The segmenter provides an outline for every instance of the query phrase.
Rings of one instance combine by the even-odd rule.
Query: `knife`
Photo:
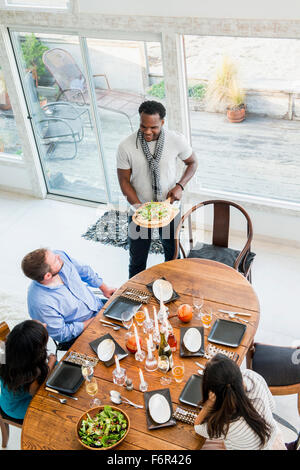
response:
[[[236,315],[247,316],[251,317],[251,314],[247,313],[239,312],[231,311],[220,309],[218,309],[219,312],[226,313],[230,313]]]
[[[124,325],[119,324],[107,321],[100,319],[99,321],[102,323],[109,325],[121,327],[127,329]]]
[[[47,387],[45,387],[45,390],[56,393],[57,394],[59,394],[66,397],[70,398],[74,400],[79,400],[77,399],[79,398],[68,395],[62,393],[54,389]]]

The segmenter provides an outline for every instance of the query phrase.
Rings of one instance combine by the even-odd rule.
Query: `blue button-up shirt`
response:
[[[103,303],[100,298],[89,289],[87,285],[98,288],[102,285],[103,281],[89,266],[81,264],[62,251],[57,250],[53,252],[59,255],[64,263],[59,273],[64,284],[53,287],[44,285],[33,280],[28,289],[28,308],[30,317],[47,324],[47,329],[50,336],[58,342],[67,342],[81,334],[83,330],[84,326],[83,322],[96,315],[102,307]]]

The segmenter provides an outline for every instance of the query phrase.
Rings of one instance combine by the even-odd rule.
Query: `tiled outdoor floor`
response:
[[[20,263],[24,255],[31,250],[44,246],[54,249],[62,249],[67,251],[73,256],[88,263],[103,276],[106,283],[118,287],[127,280],[128,266],[128,254],[125,250],[85,240],[81,236],[86,230],[105,210],[105,205],[95,208],[51,200],[40,200],[2,192],[0,196],[0,257],[1,261],[0,280],[0,291],[14,295],[25,300],[26,292],[29,281],[23,275],[20,268]],[[254,240],[253,251],[257,254],[253,270],[253,286],[258,296],[261,307],[261,317],[256,339],[267,343],[283,345],[291,345],[293,341],[300,339],[299,300],[300,270],[300,251],[283,244],[270,244]],[[299,429],[300,425],[297,413],[296,395],[276,397],[277,413]],[[12,427],[8,449],[20,449],[20,430]],[[149,255],[149,266],[163,261],[162,255]],[[294,434],[285,432],[286,441],[294,439]]]

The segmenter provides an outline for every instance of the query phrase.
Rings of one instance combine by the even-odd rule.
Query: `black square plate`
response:
[[[46,382],[46,386],[59,391],[63,393],[72,394],[76,392],[84,380],[84,378],[81,372],[81,366],[77,364],[72,363],[65,361],[61,361],[56,367]]]
[[[217,319],[213,325],[210,333],[208,337],[208,341],[219,344],[231,347],[238,347],[240,344],[246,330],[247,326],[244,324],[233,321],[222,319]]]
[[[174,289],[173,288],[173,293],[171,298],[167,301],[164,302],[164,304],[167,304],[179,298],[180,297]],[[150,283],[146,285],[146,286],[153,295],[158,302],[160,302],[160,301],[154,294],[152,288],[152,286],[155,281],[155,280]],[[162,277],[158,279],[160,279],[167,280],[163,277]]]
[[[115,352],[113,356],[109,361],[103,362],[105,366],[109,367],[110,366],[115,363],[114,355],[117,354],[119,360],[120,360],[128,356],[128,352],[127,354],[122,347],[118,344],[112,336],[109,333],[95,340],[90,343],[89,344],[93,350],[96,354],[97,356],[97,350],[98,346],[103,340],[108,339],[112,339],[115,344]]]
[[[202,386],[203,376],[199,375],[193,374],[186,383],[179,397],[179,401],[186,404],[196,407],[199,407],[199,402],[203,401],[202,400]]]
[[[191,328],[191,327],[181,327],[180,330],[180,356],[183,357],[200,357],[204,356],[205,349],[204,346],[204,340],[205,342],[204,335],[204,328],[202,327],[194,327],[192,328],[196,328],[200,332],[202,340],[201,342],[201,346],[199,350],[195,352],[192,352],[187,349],[186,348],[183,342],[183,338],[187,330]]]
[[[151,430],[158,429],[171,426],[176,425],[176,421],[173,417],[173,410],[171,398],[170,391],[169,389],[161,389],[159,390],[154,390],[149,392],[145,392],[144,395],[144,400],[146,412],[146,417],[148,429]],[[169,404],[171,411],[170,420],[165,423],[159,424],[154,421],[151,416],[149,410],[149,401],[152,395],[156,394],[157,393],[163,395],[167,400]]]
[[[103,314],[104,316],[112,319],[121,321],[121,316],[122,312],[127,311],[133,312],[132,313],[132,317],[138,311],[142,304],[140,302],[120,296],[113,300],[111,304],[105,309]]]

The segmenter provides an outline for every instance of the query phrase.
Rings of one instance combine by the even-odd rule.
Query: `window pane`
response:
[[[17,52],[21,66],[21,75],[22,79],[43,169],[49,193],[57,194],[100,202],[107,202],[105,181],[102,169],[95,131],[91,120],[90,103],[87,89],[78,37],[70,36],[46,34],[14,33]],[[75,95],[79,100],[72,100]]]
[[[22,156],[22,150],[17,130],[14,116],[4,78],[3,73],[0,65],[0,154],[6,154],[14,156],[15,155]]]
[[[161,48],[160,43],[146,43],[138,41],[97,39],[87,39],[89,57],[94,77],[94,87],[101,130],[101,138],[105,163],[109,177],[109,182],[113,200],[116,201],[122,197],[117,176],[116,157],[118,145],[123,140],[139,128],[139,118],[138,109],[141,102],[147,99],[151,99],[164,101],[164,93],[158,96],[153,87],[154,80],[149,71],[147,64],[155,58],[160,64],[160,75],[155,76],[156,82],[163,83],[161,55]]]
[[[199,167],[197,176],[191,183],[191,190],[207,189],[234,192],[262,197],[296,202],[300,202],[300,110],[299,106],[300,74],[300,40],[278,39],[184,36],[191,125],[192,143],[199,159]],[[226,107],[237,95],[238,88],[245,93],[246,109],[245,121],[232,123],[226,118]],[[215,86],[224,79],[225,66],[235,69],[235,80],[237,85],[228,96],[228,89]],[[225,93],[226,98],[223,102],[220,98]]]

